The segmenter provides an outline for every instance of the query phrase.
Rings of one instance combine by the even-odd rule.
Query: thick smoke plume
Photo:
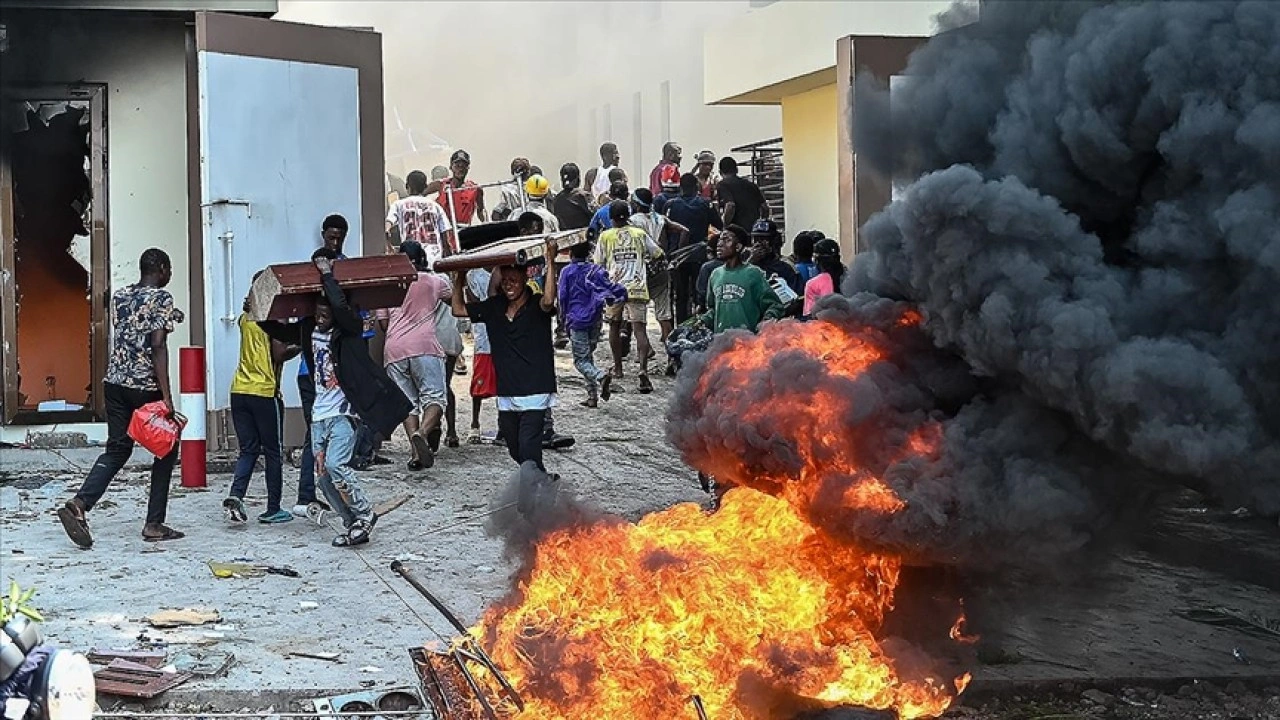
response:
[[[877,333],[887,357],[852,384],[793,354],[776,354],[767,377],[741,377],[752,390],[728,395],[766,407],[793,393],[829,390],[860,394],[840,431],[906,506],[895,514],[869,513],[840,504],[839,478],[822,477],[832,502],[810,509],[825,528],[935,561],[974,564],[1039,560],[1083,546],[1118,508],[1138,499],[1156,482],[1183,482],[1268,515],[1280,512],[1280,65],[1280,4],[1266,2],[1029,3],[983,2],[980,22],[944,31],[915,54],[892,97],[870,77],[857,80],[859,159],[898,181],[901,193],[861,229],[862,245],[840,298],[828,300],[820,317],[845,327]],[[787,461],[777,447],[791,429],[756,421],[723,393],[698,396],[694,373],[714,367],[726,341],[688,375],[672,412],[671,437],[695,466],[728,449],[769,472]],[[904,458],[861,450],[872,431],[889,447],[921,424],[937,423],[941,438],[933,455]],[[921,312],[920,325],[894,332],[892,320],[911,307]]]

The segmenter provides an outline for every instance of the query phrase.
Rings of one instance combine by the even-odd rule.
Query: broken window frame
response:
[[[83,411],[38,413],[22,411],[19,404],[17,337],[16,237],[13,170],[6,158],[0,157],[0,357],[0,382],[3,388],[0,404],[4,424],[46,424],[72,421],[81,418],[101,421],[106,417],[102,378],[105,374],[110,341],[108,315],[110,288],[109,200],[107,182],[107,136],[106,83],[76,83],[72,84],[47,84],[6,88],[0,99],[6,109],[17,102],[88,102],[90,122],[90,178],[93,195],[90,211],[90,286],[87,290],[91,301],[90,340],[90,368],[92,384],[91,418]]]

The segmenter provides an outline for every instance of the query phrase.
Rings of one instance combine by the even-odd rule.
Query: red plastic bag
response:
[[[171,414],[163,401],[157,401],[143,405],[134,412],[127,431],[129,436],[158,458],[166,457],[175,447],[187,422],[185,417],[175,412]]]

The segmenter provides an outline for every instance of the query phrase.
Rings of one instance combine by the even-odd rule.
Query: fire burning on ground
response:
[[[786,461],[764,470],[750,458],[723,452],[706,458],[701,468],[734,485],[713,514],[689,503],[645,516],[636,523],[606,522],[558,529],[538,540],[528,571],[510,601],[489,610],[476,634],[525,699],[525,717],[572,720],[631,717],[696,718],[690,698],[697,694],[712,720],[781,718],[842,705],[894,710],[903,718],[939,716],[968,682],[968,676],[948,677],[899,666],[877,634],[893,603],[902,560],[832,537],[807,520],[816,503],[832,501],[821,493],[832,473],[848,480],[838,502],[872,513],[897,513],[905,504],[876,477],[858,466],[834,416],[855,411],[846,395],[823,391],[811,397],[780,397],[774,405],[753,410],[770,417],[722,417],[728,423],[769,421],[789,430],[789,441],[778,448]],[[832,375],[854,383],[882,354],[870,334],[858,337],[831,322],[781,323],[757,335],[735,337],[703,371],[693,400],[710,413],[731,405],[744,377],[758,378],[779,353],[809,357]],[[891,441],[902,454],[933,452],[932,431],[925,429]]]

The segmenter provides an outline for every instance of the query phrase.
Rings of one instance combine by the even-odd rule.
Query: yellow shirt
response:
[[[241,335],[239,363],[231,385],[230,393],[272,398],[276,396],[277,384],[271,350],[271,341],[268,335],[243,312],[237,320]]]

